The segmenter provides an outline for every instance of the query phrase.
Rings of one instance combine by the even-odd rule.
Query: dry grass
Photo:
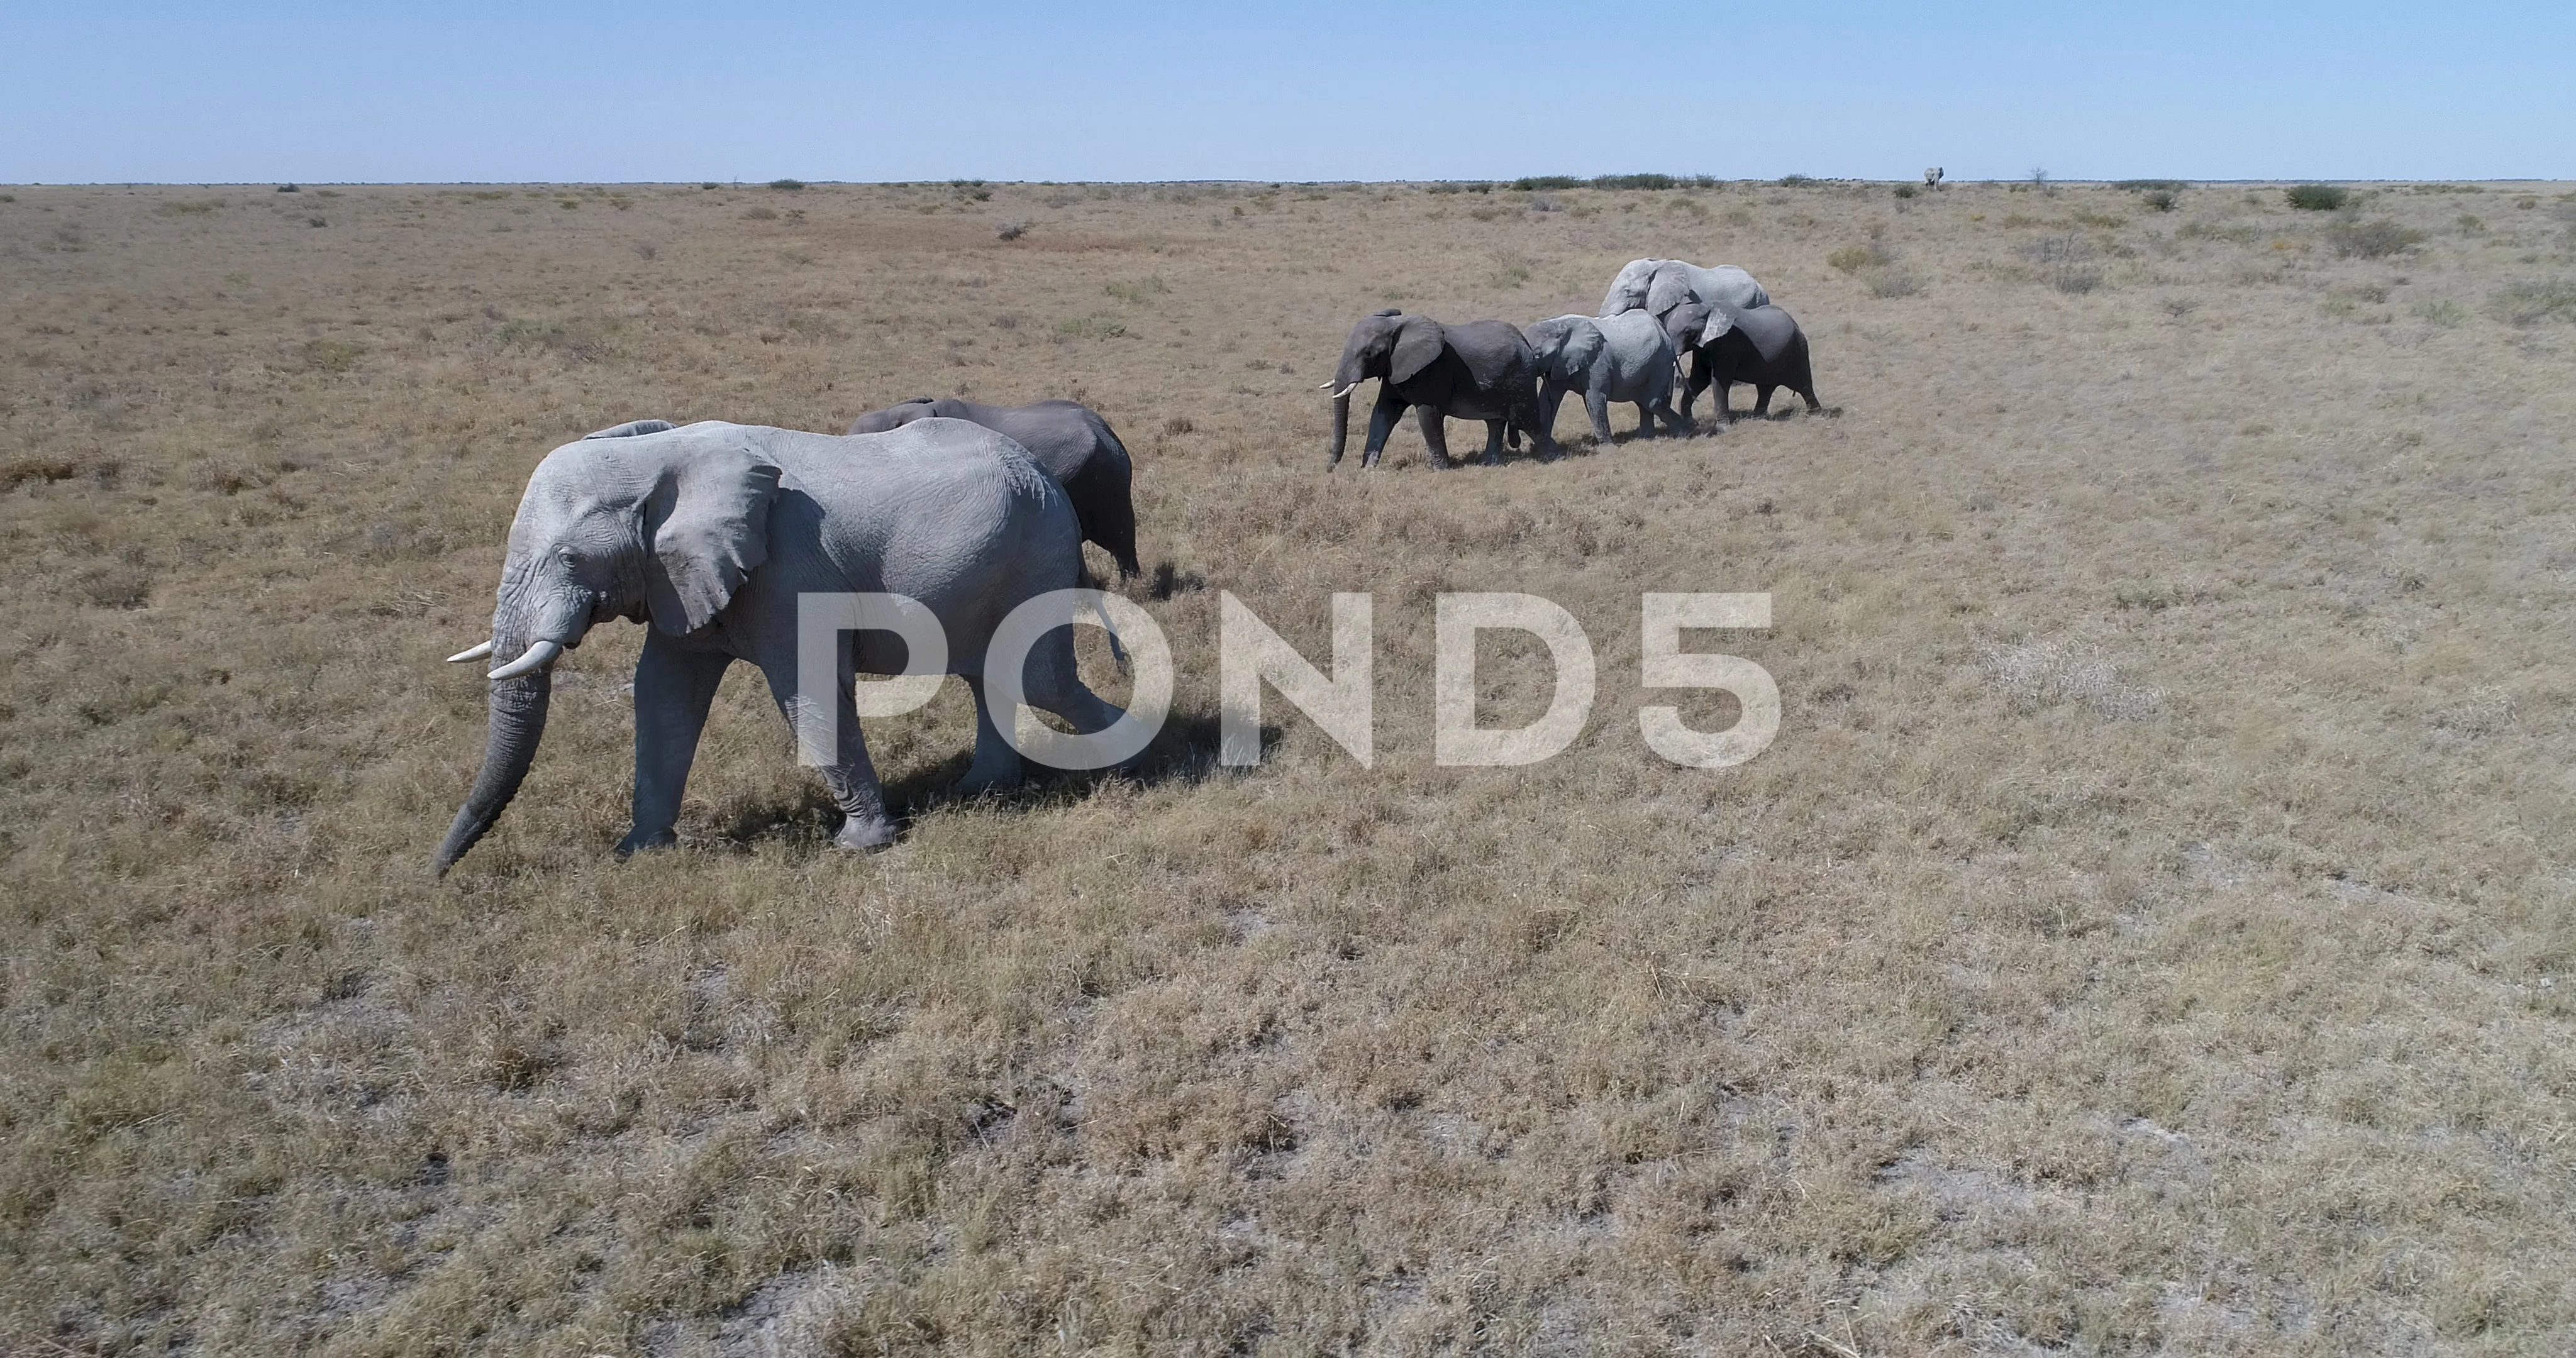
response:
[[[2576,881],[2568,863],[2576,565],[2567,194],[2552,184],[2491,191],[2470,234],[2453,195],[2367,190],[2360,210],[2426,237],[2400,259],[2347,258],[2278,188],[2194,187],[2166,214],[2113,189],[1790,185],[1435,195],[1413,188],[991,186],[259,191],[18,188],[0,210],[0,548],[11,571],[0,753],[0,1347],[20,1352],[701,1354],[783,1352],[2565,1353],[2576,1340]],[[533,460],[567,436],[644,415],[838,428],[859,409],[951,390],[994,401],[1074,394],[1104,408],[1139,455],[1142,542],[1194,725],[1162,775],[948,800],[970,739],[962,693],[871,733],[910,828],[894,852],[846,859],[753,676],[727,682],[676,852],[621,865],[634,629],[606,628],[566,664],[539,767],[498,831],[442,886],[423,869],[480,751],[483,684],[437,659],[482,634],[506,521]],[[1582,311],[1635,255],[1745,264],[1805,324],[1832,418],[1434,477],[1407,433],[1379,475],[1324,474],[1322,379],[1352,318],[1389,303],[1454,318]],[[1436,593],[1535,590],[1590,626],[1604,700],[1568,755],[1529,771],[1433,767],[1428,649]],[[1769,753],[1722,775],[1660,763],[1634,729],[1638,593],[1771,590],[1777,627],[1733,643],[1779,677],[1787,719]],[[1240,776],[1205,767],[1219,587],[1320,658],[1330,590],[1377,594],[1379,731],[1373,771],[1282,708],[1273,761]],[[1550,681],[1527,668],[1488,675],[1489,721],[1534,716]],[[1860,239],[1923,286],[1889,297],[1826,257]]]

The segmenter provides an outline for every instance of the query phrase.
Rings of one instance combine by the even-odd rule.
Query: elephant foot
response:
[[[952,794],[962,798],[970,798],[992,792],[1005,792],[1017,787],[1021,780],[1018,774],[971,769],[952,786]]]
[[[678,843],[675,831],[668,828],[647,832],[640,829],[632,829],[613,850],[618,859],[625,859],[640,851],[662,850],[676,847]]]
[[[882,816],[865,817],[853,815],[846,818],[844,824],[834,836],[835,846],[854,852],[871,852],[891,846],[897,839],[894,823]]]

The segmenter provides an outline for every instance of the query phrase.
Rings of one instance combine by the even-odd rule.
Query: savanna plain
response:
[[[2576,1344],[2576,720],[2576,200],[2563,184],[2371,185],[2309,212],[2273,186],[1685,184],[1664,191],[1391,185],[46,188],[0,191],[0,922],[0,1349],[23,1354],[1760,1353],[2565,1353]],[[1144,576],[1122,586],[1168,634],[1181,674],[1174,721],[1140,770],[956,799],[973,728],[962,685],[868,733],[905,828],[897,848],[853,858],[755,673],[732,671],[700,755],[678,850],[623,861],[636,628],[607,625],[561,665],[545,749],[499,829],[443,882],[427,862],[480,757],[486,684],[440,658],[485,636],[507,522],[535,460],[580,433],[644,416],[838,430],[867,408],[943,394],[1089,401],[1134,450]],[[1744,265],[1807,327],[1827,409],[1654,440],[1593,444],[1569,401],[1564,460],[1433,472],[1408,427],[1378,472],[1325,471],[1326,378],[1352,320],[1388,304],[1448,319],[1587,313],[1632,256]],[[1476,589],[1540,593],[1582,621],[1600,659],[1600,700],[1565,754],[1530,768],[1439,768],[1431,744],[1433,600]],[[1377,752],[1365,767],[1273,695],[1265,764],[1215,763],[1219,592],[1328,665],[1333,591],[1375,596]],[[1723,727],[1732,699],[1638,689],[1642,591],[1768,591],[1770,630],[1685,635],[1776,675],[1785,718],[1769,750],[1728,771],[1666,764],[1639,737],[1640,702]],[[1531,721],[1553,689],[1544,651],[1491,632],[1479,646],[1482,721]],[[1114,702],[1128,686],[1084,628],[1085,673]]]

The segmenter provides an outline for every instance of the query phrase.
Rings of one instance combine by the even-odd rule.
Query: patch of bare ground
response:
[[[2571,202],[2564,185],[2377,186],[2335,214],[2292,211],[2277,187],[2188,186],[2167,211],[2113,187],[1795,185],[1434,194],[1411,186],[1056,186],[14,189],[0,205],[0,551],[15,582],[0,649],[0,1347],[15,1352],[698,1354],[966,1352],[2566,1353],[2576,1335],[2576,872],[2568,861],[2576,600]],[[1226,773],[1184,739],[1152,779],[1055,779],[1008,798],[951,798],[971,732],[962,690],[869,734],[909,825],[898,849],[846,858],[754,675],[727,680],[674,852],[622,864],[634,630],[608,627],[565,663],[544,753],[500,829],[443,885],[424,868],[481,750],[484,685],[438,659],[483,634],[506,523],[534,460],[569,436],[647,415],[838,429],[864,408],[952,391],[990,401],[1072,394],[1103,408],[1137,453],[1146,606],[1179,657],[1183,726],[1207,731],[1221,589],[1320,659],[1332,590],[1376,594],[1378,759],[1366,769],[1274,699],[1269,762]],[[1805,324],[1832,419],[1789,417],[1435,477],[1407,431],[1379,474],[1324,473],[1324,378],[1353,319],[1386,304],[1453,318],[1589,310],[1620,262],[1645,254],[1744,264]],[[1526,770],[1433,765],[1429,623],[1440,591],[1540,592],[1591,629],[1603,699],[1565,756]],[[1775,627],[1728,641],[1778,676],[1786,718],[1768,753],[1722,774],[1663,764],[1636,733],[1639,592],[1769,590]],[[1481,686],[1488,723],[1535,716],[1550,678],[1497,638]]]

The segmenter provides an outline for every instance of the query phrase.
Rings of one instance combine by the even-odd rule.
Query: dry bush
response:
[[[1708,223],[1631,190],[1561,189],[1568,212],[1469,215],[1493,193],[959,185],[346,190],[310,230],[311,191],[186,213],[216,191],[20,186],[0,209],[0,546],[19,589],[0,648],[0,1351],[691,1354],[783,1352],[2564,1353],[2576,1337],[2576,899],[2562,771],[2576,763],[2576,493],[2566,472],[2568,287],[2533,261],[2554,221],[2430,236],[2402,266],[2313,249],[2276,192],[2205,189],[2153,216],[2115,187],[1955,184],[1894,216],[1871,185],[1764,185]],[[673,852],[622,862],[637,628],[608,624],[562,664],[545,750],[508,817],[445,883],[424,869],[482,750],[484,683],[439,659],[485,632],[505,530],[533,462],[579,433],[645,416],[834,427],[895,399],[1090,400],[1137,453],[1144,606],[1178,658],[1177,720],[1148,770],[957,799],[972,721],[962,686],[867,733],[906,828],[891,852],[848,859],[758,677],[736,668],[718,696]],[[1588,311],[1621,262],[1650,254],[1743,264],[1801,319],[1839,414],[1431,476],[1408,423],[1376,475],[1322,471],[1326,376],[1351,322],[1391,292],[1441,318]],[[1601,664],[1592,722],[1564,756],[1529,769],[1442,769],[1432,761],[1430,615],[1444,590],[1536,591],[1584,622]],[[1377,756],[1365,769],[1273,696],[1262,767],[1215,766],[1216,617],[1231,592],[1321,664],[1336,589],[1376,598]],[[1685,640],[1759,660],[1784,696],[1779,741],[1734,771],[1682,770],[1646,753],[1633,709],[1651,696],[1706,729],[1735,715],[1720,696],[1638,693],[1641,590],[1769,590],[1774,627]],[[1818,256],[1860,239],[1941,279],[1939,306],[1879,306]],[[1477,680],[1486,721],[1534,716],[1552,685],[1526,645],[1493,636]],[[2449,227],[2458,196],[2379,191],[2371,208],[2408,231]],[[2318,301],[2377,291],[2387,325],[2318,325]],[[2070,293],[2031,285],[2061,262],[2143,284]],[[1045,193],[1048,230],[1000,242],[991,219]],[[1126,683],[1084,628],[1085,671],[1113,699]],[[744,224],[750,197],[809,210],[795,226]],[[2077,231],[2087,259],[2021,253]]]

